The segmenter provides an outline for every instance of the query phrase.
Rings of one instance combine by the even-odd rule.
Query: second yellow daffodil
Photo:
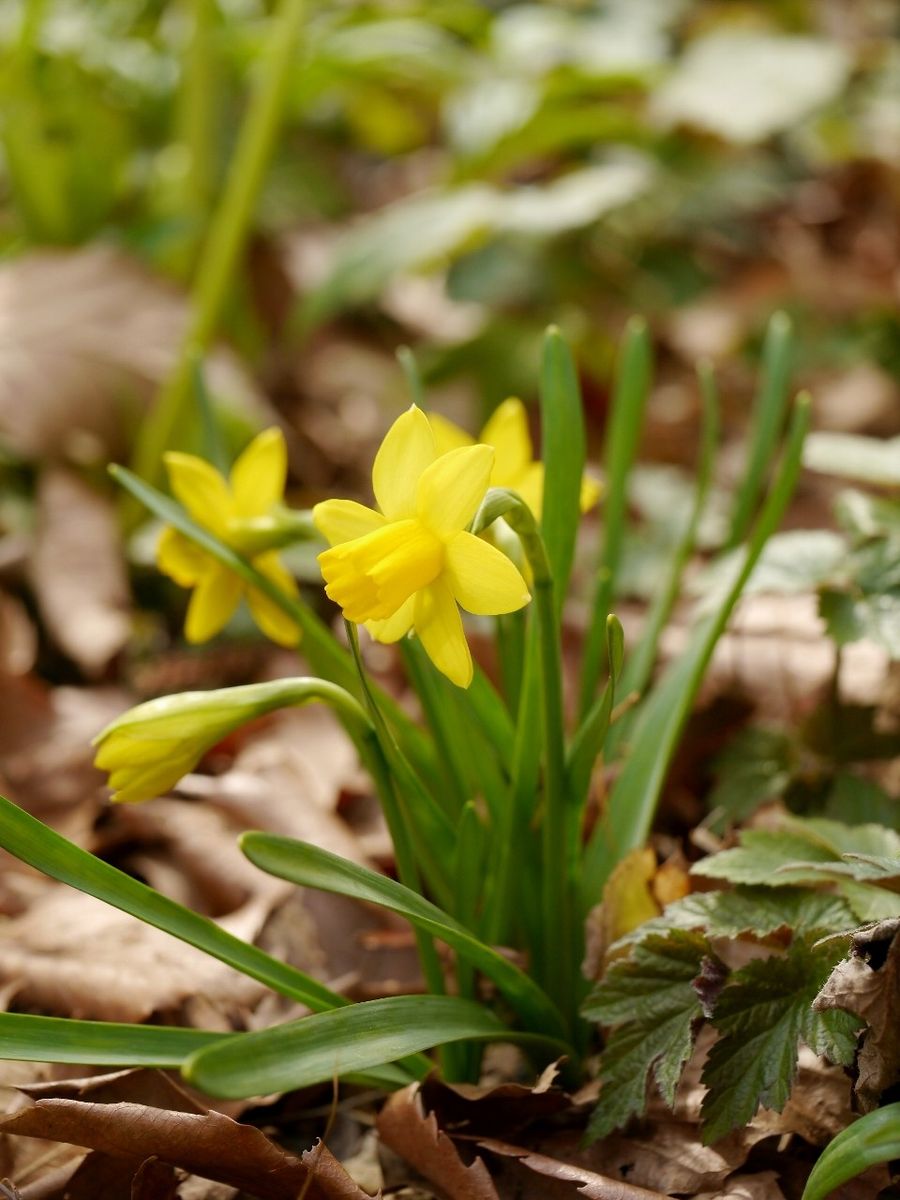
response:
[[[489,485],[515,491],[527,505],[537,520],[541,519],[544,483],[544,463],[535,459],[525,406],[517,398],[509,398],[500,404],[481,431],[478,442],[493,447],[496,455]],[[431,413],[429,417],[440,453],[459,447],[475,445],[476,440],[441,414]],[[585,474],[582,480],[580,499],[582,512],[588,511],[598,500],[601,489],[596,480]]]
[[[377,641],[393,643],[413,631],[437,668],[460,687],[468,687],[473,675],[472,661],[457,604],[473,614],[496,615],[518,610],[531,599],[525,581],[515,565],[498,549],[466,531],[488,489],[494,467],[494,449],[485,445],[460,446],[440,455],[433,429],[423,411],[413,406],[392,425],[377,454],[373,468],[373,489],[380,512],[350,500],[325,500],[313,509],[313,520],[332,548],[318,556],[328,595],[340,606],[347,620],[363,624]]]
[[[172,491],[193,519],[224,543],[242,554],[247,552],[244,534],[248,524],[269,514],[281,501],[286,481],[287,455],[283,435],[276,427],[260,433],[236,460],[228,481],[207,461],[189,454],[170,452],[164,456]],[[186,640],[197,643],[210,639],[226,625],[245,594],[251,613],[261,630],[280,645],[295,646],[300,636],[295,622],[263,592],[251,586],[176,529],[166,527],[157,546],[157,561],[161,570],[181,586],[193,589],[185,625]],[[297,596],[297,584],[282,564],[276,550],[250,555],[251,564],[289,596]]]

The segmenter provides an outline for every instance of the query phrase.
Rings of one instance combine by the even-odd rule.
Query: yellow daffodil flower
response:
[[[495,448],[495,458],[489,486],[509,489],[518,493],[537,519],[541,518],[544,482],[544,463],[534,460],[533,449],[525,406],[517,398],[509,398],[499,405],[481,432],[478,442]],[[436,440],[439,454],[455,448],[476,444],[475,439],[440,414],[432,413],[429,418]],[[582,512],[588,511],[598,500],[601,489],[596,480],[585,474],[582,480],[580,500]]]
[[[238,552],[248,553],[247,525],[270,513],[281,499],[286,482],[287,456],[283,434],[275,427],[260,433],[236,460],[227,482],[211,464],[193,455],[170,451],[164,456],[173,493],[195,521]],[[294,646],[300,634],[293,620],[266,595],[248,584],[178,531],[168,526],[163,532],[157,547],[157,563],[161,570],[181,586],[193,588],[185,625],[185,637],[194,644],[209,640],[225,626],[245,594],[254,620],[266,635],[281,645]],[[297,596],[297,585],[273,549],[249,557],[254,567],[289,595]]]
[[[327,500],[314,507],[313,520],[332,548],[318,556],[328,594],[342,609],[347,620],[364,624],[376,641],[391,643],[414,631],[437,668],[460,687],[467,687],[472,680],[472,661],[457,604],[474,614],[494,615],[516,611],[531,599],[522,575],[504,554],[467,530],[489,486],[494,463],[494,449],[485,445],[460,446],[440,455],[433,430],[426,415],[414,405],[393,424],[380,447],[373,466],[373,489],[380,512],[349,500]]]

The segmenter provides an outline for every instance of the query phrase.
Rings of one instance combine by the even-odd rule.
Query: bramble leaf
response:
[[[666,936],[655,935],[636,946],[632,958],[615,964],[588,998],[583,1011],[586,1017],[614,1027],[602,1056],[600,1101],[590,1120],[586,1137],[592,1140],[602,1137],[645,1108],[647,1078],[651,1070],[666,1102],[672,1105],[678,1080],[693,1047],[695,1031],[704,1013],[694,983],[702,974],[706,980],[723,978],[725,969],[712,952],[706,938],[700,934],[678,930]]]
[[[718,998],[712,1023],[721,1036],[711,1049],[702,1077],[709,1090],[703,1101],[704,1139],[709,1144],[750,1121],[760,1105],[781,1111],[789,1096],[796,1070],[799,1039],[815,1051],[845,1065],[853,1061],[859,1019],[845,1012],[814,1013],[812,1003],[843,949],[836,941],[814,948],[805,941],[796,939],[786,955],[754,961],[735,973]]]

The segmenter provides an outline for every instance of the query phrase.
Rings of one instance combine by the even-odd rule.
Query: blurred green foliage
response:
[[[422,343],[425,375],[433,382],[465,370],[493,397],[522,390],[536,367],[539,332],[552,318],[577,342],[584,371],[599,382],[607,378],[615,330],[629,310],[665,317],[727,291],[723,310],[676,334],[676,349],[726,354],[752,342],[767,312],[784,303],[804,317],[810,361],[851,360],[874,345],[885,366],[900,360],[900,335],[877,279],[853,304],[840,288],[814,303],[822,283],[810,258],[829,259],[822,233],[845,239],[844,258],[857,254],[847,188],[879,225],[895,211],[900,119],[895,99],[900,73],[900,12],[877,0],[846,6],[815,0],[727,3],[714,0],[599,0],[595,3],[485,4],[470,0],[382,0],[369,3],[311,3],[291,89],[288,119],[258,212],[258,234],[287,240],[314,233],[322,250],[288,272],[296,294],[293,336],[349,314],[384,338]],[[0,238],[7,253],[35,244],[78,244],[97,238],[118,238],[160,269],[184,279],[194,263],[265,35],[270,10],[262,0],[127,0],[98,5],[79,0],[25,0],[4,6],[0,27],[4,59],[2,92],[3,198]]]

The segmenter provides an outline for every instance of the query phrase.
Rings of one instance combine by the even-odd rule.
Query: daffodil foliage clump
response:
[[[346,498],[325,499],[308,514],[283,506],[286,455],[280,433],[266,430],[238,457],[228,480],[201,458],[173,452],[165,457],[174,500],[118,467],[113,474],[166,525],[157,548],[160,568],[191,592],[185,634],[193,642],[214,636],[244,598],[263,633],[285,645],[298,643],[310,673],[273,682],[164,697],[128,711],[98,737],[97,764],[109,773],[114,800],[138,802],[163,794],[227,733],[258,715],[288,705],[324,702],[338,715],[369,773],[394,841],[396,880],[303,843],[257,832],[244,835],[241,849],[259,868],[296,883],[378,904],[407,918],[415,931],[427,994],[354,1003],[79,850],[10,805],[3,805],[2,845],[35,866],[190,942],[312,1010],[310,1015],[275,1028],[231,1035],[3,1015],[0,1022],[23,1058],[176,1066],[205,1091],[227,1097],[271,1093],[342,1075],[393,1088],[430,1071],[432,1047],[447,1078],[477,1078],[480,1048],[491,1041],[516,1041],[536,1068],[561,1056],[574,1082],[594,1045],[595,1030],[582,1010],[589,987],[581,972],[585,922],[620,865],[647,841],[664,777],[714,646],[767,539],[779,524],[797,475],[808,407],[801,399],[788,417],[785,321],[770,330],[744,477],[736,496],[725,552],[731,556],[726,585],[696,625],[685,653],[651,686],[657,646],[689,559],[715,456],[717,403],[713,377],[699,375],[704,415],[694,499],[667,563],[641,640],[626,653],[620,624],[612,614],[626,518],[628,477],[638,443],[651,370],[648,337],[641,322],[631,323],[622,346],[600,482],[586,467],[586,440],[576,367],[558,330],[547,333],[540,381],[541,457],[536,457],[523,404],[503,402],[478,439],[414,404],[389,427],[372,466],[372,505]],[[560,640],[581,521],[590,520],[595,545],[580,576],[591,602],[579,677],[564,685]],[[361,641],[396,645],[424,718],[417,722],[367,675]],[[277,554],[290,541],[317,538],[323,589],[305,600]],[[494,676],[474,660],[468,637],[475,626],[496,645]],[[603,795],[603,764],[617,763],[616,783]],[[437,941],[454,951],[453,969],[436,952]],[[780,465],[769,470],[781,429]]]

